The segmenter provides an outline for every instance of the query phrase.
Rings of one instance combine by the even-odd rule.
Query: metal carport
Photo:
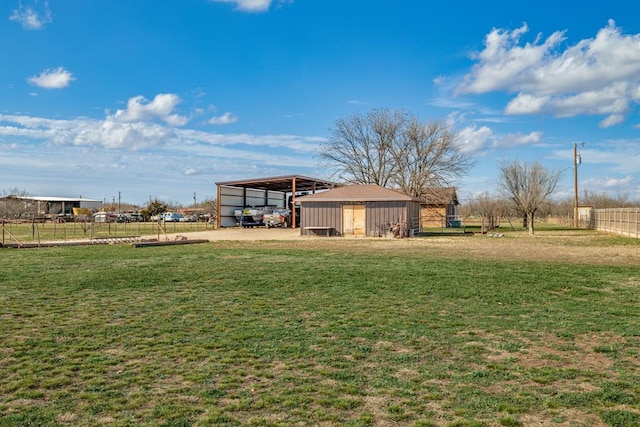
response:
[[[243,208],[252,204],[249,202],[250,196],[249,191],[254,190],[255,193],[260,194],[264,205],[269,205],[270,196],[270,192],[276,194],[278,201],[283,201],[281,207],[286,207],[286,195],[290,193],[293,203],[295,203],[296,194],[302,192],[309,192],[312,194],[319,190],[329,189],[338,186],[336,183],[326,180],[296,175],[290,175],[286,176],[282,176],[221,182],[217,182],[217,226],[219,229],[222,225],[222,219],[233,215],[233,211],[238,208]],[[292,215],[292,226],[297,227],[295,215]],[[256,200],[255,194],[252,199]],[[280,200],[281,195],[284,200]]]

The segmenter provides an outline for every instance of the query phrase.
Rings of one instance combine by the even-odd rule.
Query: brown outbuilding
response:
[[[300,215],[301,234],[306,235],[316,234],[330,236],[386,236],[405,237],[415,234],[419,229],[419,222],[422,199],[410,196],[399,191],[375,185],[349,185],[297,198],[296,203],[301,204]]]
[[[436,227],[443,228],[461,227],[461,220],[458,214],[457,208],[459,203],[455,187],[431,187],[424,190],[422,196],[423,202],[420,217],[420,226],[424,229]]]

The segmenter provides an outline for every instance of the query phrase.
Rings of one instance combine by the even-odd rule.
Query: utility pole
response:
[[[578,144],[574,143],[574,187],[574,226],[576,229],[579,225],[578,210],[579,206],[578,201],[578,166],[581,162],[581,158],[578,152]],[[581,146],[585,144],[582,142]]]

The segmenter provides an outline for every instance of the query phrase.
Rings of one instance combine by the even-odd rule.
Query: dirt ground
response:
[[[615,265],[636,265],[640,268],[640,242],[629,237],[628,244],[612,244],[608,235],[587,231],[539,231],[533,237],[524,232],[489,235],[455,235],[397,239],[369,237],[344,237],[302,236],[299,229],[231,228],[225,228],[216,230],[168,235],[170,241],[181,235],[189,239],[205,239],[211,241],[268,241],[279,242],[283,245],[301,244],[328,247],[349,245],[354,248],[386,250],[409,249],[458,257],[504,259],[540,261],[559,261],[592,264]]]

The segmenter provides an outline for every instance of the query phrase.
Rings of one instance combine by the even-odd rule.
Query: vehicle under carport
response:
[[[277,208],[294,209],[296,196],[314,194],[318,191],[330,189],[340,185],[327,180],[297,175],[271,177],[231,181],[217,182],[217,228],[228,227],[237,225],[235,214],[236,209],[260,206],[270,206]],[[296,216],[292,214],[290,226],[294,228],[298,226]]]

